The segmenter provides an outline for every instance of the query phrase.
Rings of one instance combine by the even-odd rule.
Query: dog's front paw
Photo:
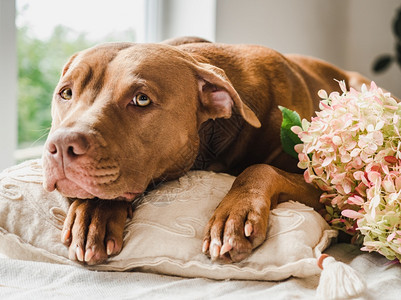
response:
[[[248,257],[252,252],[252,250],[259,246],[266,238],[269,210],[270,209],[262,195],[252,194],[246,194],[230,192],[222,201],[215,211],[206,228],[206,233],[203,241],[202,252],[210,256],[212,260],[217,260],[223,262],[238,262]]]
[[[132,216],[131,204],[123,201],[97,200],[90,200],[75,200],[71,205],[64,223],[62,234],[61,241],[69,247],[69,259],[75,260],[92,265],[101,263],[107,260],[108,256],[117,254],[121,251],[123,242],[123,232],[127,216]]]

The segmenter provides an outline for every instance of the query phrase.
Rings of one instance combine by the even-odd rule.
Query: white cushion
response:
[[[60,242],[60,234],[69,204],[69,200],[61,196],[57,191],[49,193],[42,189],[42,169],[40,160],[32,160],[10,168],[0,173],[0,253],[15,259],[41,261],[74,265],[91,269],[116,271],[137,270],[188,277],[204,277],[216,279],[281,280],[291,276],[305,277],[321,273],[316,264],[316,258],[330,243],[331,239],[337,235],[336,231],[330,229],[322,217],[311,208],[299,203],[290,201],[279,205],[270,215],[268,238],[250,257],[242,262],[233,264],[212,263],[201,251],[204,228],[215,208],[230,188],[235,177],[228,175],[202,171],[192,171],[178,180],[166,183],[144,197],[143,203],[134,213],[134,217],[126,224],[123,250],[120,254],[109,259],[107,263],[90,267],[69,260],[67,248]]]

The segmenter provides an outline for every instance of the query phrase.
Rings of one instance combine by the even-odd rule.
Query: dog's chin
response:
[[[71,198],[86,199],[96,198],[97,196],[92,193],[91,193],[77,184],[67,179],[63,179],[59,180],[55,183],[54,188],[58,190],[63,196]]]
[[[95,186],[85,186],[79,185],[67,179],[58,180],[55,184],[55,189],[57,189],[64,197],[82,199],[91,199],[95,198],[107,200],[130,201],[134,200],[137,197],[143,193],[139,192],[132,192],[110,191],[105,191]]]

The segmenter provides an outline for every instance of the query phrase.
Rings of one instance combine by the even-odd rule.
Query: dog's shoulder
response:
[[[177,45],[177,48],[187,53],[200,57],[217,66],[227,64],[232,66],[246,64],[249,66],[271,63],[281,63],[286,62],[285,56],[271,48],[265,46],[253,44],[232,44],[208,42],[196,42],[192,43],[184,43]]]

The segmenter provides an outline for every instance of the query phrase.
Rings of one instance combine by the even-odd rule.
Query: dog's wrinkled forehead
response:
[[[173,86],[178,87],[182,85],[182,80],[189,80],[193,74],[190,67],[192,58],[188,55],[171,46],[158,44],[109,43],[94,47],[81,52],[73,56],[64,68],[62,77],[60,81],[60,85],[71,84],[74,86],[74,91],[77,95],[81,95],[84,91],[89,89],[93,96],[93,92],[97,94],[104,88],[111,90],[122,90],[135,83],[145,83],[156,86],[161,90],[171,90]]]
[[[63,75],[69,75],[69,72],[80,73],[88,77],[93,74],[95,69],[100,73],[112,72],[114,75],[119,74],[123,76],[137,72],[144,75],[160,75],[164,76],[173,74],[180,75],[176,73],[189,64],[187,60],[192,60],[189,56],[171,46],[156,44],[128,44],[130,43],[114,44],[110,43],[94,47],[79,53],[75,56],[73,56],[71,60],[64,68]]]

